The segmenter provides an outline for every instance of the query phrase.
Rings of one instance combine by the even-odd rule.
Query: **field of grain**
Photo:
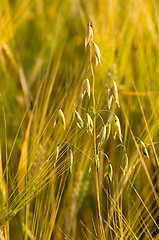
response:
[[[134,239],[138,240],[159,239],[159,61],[159,2],[155,0],[89,0],[0,0],[0,239],[5,240],[60,240],[64,239],[73,240],[95,240]]]

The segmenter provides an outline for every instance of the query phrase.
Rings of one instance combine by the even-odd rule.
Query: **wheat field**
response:
[[[84,0],[0,0],[0,239],[5,240],[43,240],[55,239],[81,240],[142,239],[159,239],[159,106],[159,2],[155,0],[92,0],[88,1]]]

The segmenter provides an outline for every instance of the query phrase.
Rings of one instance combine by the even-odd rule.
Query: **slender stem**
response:
[[[92,75],[93,80],[92,87],[93,106],[93,133],[94,151],[94,162],[92,170],[93,170],[93,174],[95,186],[96,197],[97,203],[97,207],[99,223],[99,227],[100,231],[101,239],[103,239],[104,233],[103,235],[104,230],[102,220],[100,205],[99,193],[99,189],[98,172],[96,166],[99,163],[96,163],[96,156],[97,152],[96,145],[96,110],[95,93],[95,78],[93,68],[91,57],[91,46],[90,49],[90,67]]]
[[[90,49],[90,66],[93,79],[92,87],[92,91],[93,105],[93,116],[94,114],[93,118],[93,122],[94,128],[93,126],[94,131],[93,131],[94,147],[94,154],[96,158],[96,110],[95,95],[95,78],[93,68],[91,57],[91,47]]]

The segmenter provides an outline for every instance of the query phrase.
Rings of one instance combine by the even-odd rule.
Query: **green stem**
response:
[[[96,199],[97,203],[97,207],[99,223],[99,227],[100,231],[101,239],[105,238],[103,233],[104,233],[103,223],[102,220],[100,204],[99,191],[98,171],[96,165],[97,167],[98,163],[96,163],[96,156],[97,152],[96,147],[96,110],[95,93],[95,78],[92,64],[91,57],[91,47],[90,50],[90,67],[93,79],[92,88],[93,106],[93,133],[94,151],[94,163],[92,168],[94,180],[95,185]]]

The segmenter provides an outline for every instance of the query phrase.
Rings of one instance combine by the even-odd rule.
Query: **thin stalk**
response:
[[[98,173],[96,166],[96,133],[96,111],[95,94],[95,78],[92,64],[91,57],[91,46],[90,48],[90,67],[92,75],[92,89],[93,107],[93,133],[94,151],[94,163],[92,168],[94,181],[95,185],[96,198],[97,204],[97,208],[99,223],[99,227],[100,231],[101,239],[105,239],[103,232],[104,233],[103,223],[102,220],[100,204],[99,192],[99,188]]]

